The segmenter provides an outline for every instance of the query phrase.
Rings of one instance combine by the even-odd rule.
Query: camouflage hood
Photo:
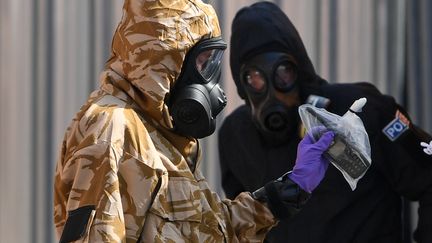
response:
[[[139,107],[145,115],[150,117],[155,122],[165,128],[172,128],[165,99],[179,76],[186,53],[201,39],[220,36],[220,29],[216,13],[211,6],[200,1],[174,0],[148,1],[142,0],[126,0],[123,9],[123,15],[114,35],[112,45],[112,53],[102,77],[102,87],[106,92],[115,95],[111,86],[114,86],[129,95]]]

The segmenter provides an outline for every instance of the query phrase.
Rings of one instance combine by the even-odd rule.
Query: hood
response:
[[[166,102],[166,98],[179,76],[187,52],[199,41],[206,38],[219,37],[221,33],[216,13],[211,5],[206,4],[199,0],[125,0],[123,7],[123,14],[115,32],[112,42],[111,55],[101,76],[101,87],[105,92],[118,97],[120,92],[126,93],[138,108],[140,113],[151,123],[186,156],[195,143],[193,138],[185,138],[171,132],[172,126]]]
[[[300,89],[300,94],[303,100],[306,98],[309,89],[326,82],[316,74],[312,63],[308,55],[298,32],[292,23],[283,11],[276,5],[270,2],[259,2],[247,7],[242,8],[236,15],[232,24],[232,30],[230,42],[230,63],[232,75],[236,85],[238,93],[242,99],[246,99],[246,94],[240,82],[240,70],[242,62],[255,55],[265,52],[271,51],[284,52],[294,57],[298,65],[298,77]]]
[[[125,0],[123,8],[123,15],[113,37],[111,57],[107,64],[108,71],[113,71],[124,79],[130,87],[124,87],[124,84],[117,85],[127,92],[145,113],[164,126],[170,128],[170,123],[167,119],[167,107],[164,99],[179,76],[186,53],[201,39],[220,36],[221,32],[215,10],[209,5],[203,3],[199,0],[194,1],[188,0]]]

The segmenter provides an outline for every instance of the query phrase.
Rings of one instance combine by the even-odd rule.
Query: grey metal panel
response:
[[[52,49],[53,41],[52,0],[43,0],[35,3],[33,14],[33,50],[32,58],[33,64],[32,113],[33,121],[31,121],[32,127],[32,159],[32,169],[33,173],[31,189],[32,193],[32,217],[30,222],[32,231],[31,237],[36,242],[50,242],[52,238],[52,231],[53,227],[52,218],[52,177],[53,165],[51,158],[53,147],[51,136],[52,118],[53,114],[52,109],[52,89],[53,77],[52,72],[53,58],[53,53]]]
[[[1,142],[2,151],[0,176],[2,180],[0,185],[1,201],[0,242],[30,242],[31,228],[28,218],[31,213],[31,193],[30,189],[32,172],[31,148],[31,89],[32,85],[31,38],[32,5],[23,0],[16,0],[5,3],[2,0],[0,20],[3,32],[1,36],[2,41],[0,63],[1,67],[1,89],[2,103],[0,112],[2,121]]]
[[[93,1],[94,11],[92,15],[93,23],[93,39],[91,40],[93,49],[93,58],[94,60],[91,78],[90,81],[93,89],[99,85],[99,73],[103,70],[105,63],[108,59],[110,52],[112,37],[116,26],[120,18],[119,14],[121,13],[121,6],[115,7],[112,3],[108,4],[106,0],[97,0]],[[115,13],[120,13],[116,16]],[[120,0],[115,2],[121,2]]]
[[[371,0],[366,0],[364,1],[338,1],[337,16],[339,28],[337,30],[338,47],[335,47],[339,50],[337,53],[338,57],[337,62],[332,65],[338,65],[337,74],[337,80],[332,80],[338,82],[345,82],[372,81],[371,72],[372,65],[370,61],[373,51],[371,51],[373,35],[371,35],[373,23],[371,7]]]
[[[319,69],[316,70],[322,77],[330,82],[335,82],[337,77],[336,69],[337,57],[337,52],[336,48],[337,44],[337,32],[338,26],[335,20],[337,13],[337,8],[335,0],[321,0],[320,18],[321,16],[320,25],[320,42],[318,43],[320,52],[318,57],[316,57],[320,60],[315,62],[319,63]]]
[[[432,31],[431,27],[432,19],[432,14],[430,14],[432,9],[432,5],[431,1],[422,0],[420,1],[421,7],[421,23],[419,30],[421,34],[421,45],[423,48],[422,54],[420,56],[423,75],[423,79],[418,88],[422,91],[422,99],[417,105],[421,107],[420,112],[421,117],[419,121],[429,131],[432,132],[432,69]]]
[[[431,96],[432,92],[431,70],[432,58],[432,31],[430,27],[432,15],[431,16],[432,5],[430,1],[423,0],[421,1],[407,1],[407,65],[408,70],[406,83],[408,91],[407,93],[408,109],[414,121],[424,128],[427,131],[432,132],[432,106],[430,105],[432,100]]]
[[[4,80],[8,80],[7,69],[7,48],[10,44],[9,38],[0,37],[0,114],[3,114],[7,111],[7,105],[8,101],[7,92],[9,83]],[[5,196],[8,191],[8,180],[7,176],[9,155],[7,152],[7,144],[1,141],[0,146],[0,193]],[[1,36],[9,31],[9,2],[0,1],[0,30]],[[2,197],[0,200],[0,235],[5,236],[7,231],[6,227],[7,223],[5,219],[8,211],[7,204],[8,206],[8,201]],[[0,137],[5,138],[8,127],[7,120],[1,115],[0,118]]]

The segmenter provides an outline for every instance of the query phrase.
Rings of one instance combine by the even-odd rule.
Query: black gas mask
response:
[[[221,75],[221,62],[224,51],[227,45],[220,37],[216,38],[205,39],[197,43],[187,54],[184,61],[180,75],[173,88],[170,93],[168,104],[169,110],[173,120],[175,130],[180,134],[197,138],[202,138],[212,134],[215,130],[216,124],[216,117],[226,105],[227,101],[225,94],[218,83]]]
[[[297,101],[291,105],[286,101],[284,97],[288,97],[291,93],[298,90],[297,77],[298,73],[296,63],[293,57],[284,53],[278,52],[267,52],[255,56],[245,61],[240,70],[240,79],[248,98],[249,103],[251,107],[253,120],[256,126],[268,143],[275,144],[279,144],[291,138],[298,130],[299,119],[298,114],[298,106]]]

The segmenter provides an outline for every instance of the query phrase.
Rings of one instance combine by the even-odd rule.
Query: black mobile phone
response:
[[[336,130],[330,125],[331,123],[318,113],[311,107],[306,107],[306,111],[310,113],[314,117],[316,117],[319,122],[323,126],[328,130],[332,130],[335,134],[334,140],[324,155],[339,168],[347,173],[351,177],[354,179],[358,178],[366,172],[370,165],[370,163],[354,145],[350,144],[345,136],[341,133]],[[319,130],[312,135],[317,141],[326,130]]]

